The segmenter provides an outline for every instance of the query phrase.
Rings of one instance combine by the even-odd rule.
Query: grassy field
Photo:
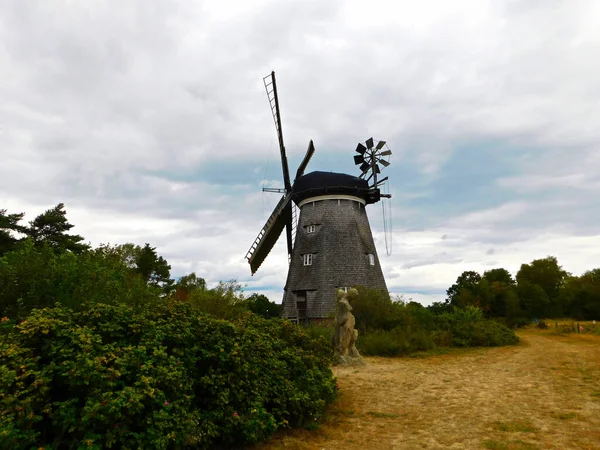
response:
[[[326,421],[317,429],[282,432],[267,443],[252,447],[256,450],[294,449],[442,449],[600,449],[600,336],[585,334],[556,335],[549,330],[530,330],[519,332],[521,344],[517,346],[481,349],[453,350],[445,354],[418,358],[367,358],[367,366],[359,368],[335,368],[342,395],[328,411]]]

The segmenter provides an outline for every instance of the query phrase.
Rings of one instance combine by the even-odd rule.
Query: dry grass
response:
[[[423,358],[367,358],[368,365],[360,368],[335,368],[342,395],[329,410],[324,424],[317,430],[296,430],[279,433],[268,443],[255,446],[255,450],[362,449],[554,449],[600,449],[600,337],[587,335],[555,336],[546,332],[528,330],[520,333],[522,344],[509,347],[452,351],[447,354]]]

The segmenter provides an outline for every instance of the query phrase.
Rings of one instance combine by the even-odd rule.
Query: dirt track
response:
[[[449,354],[424,358],[367,358],[368,365],[363,368],[335,368],[342,395],[328,413],[328,420],[319,430],[287,432],[276,436],[269,443],[256,447],[260,449],[451,449],[600,449],[600,337],[586,336],[557,337],[544,332],[530,331],[519,334],[522,342],[518,346],[458,351]]]

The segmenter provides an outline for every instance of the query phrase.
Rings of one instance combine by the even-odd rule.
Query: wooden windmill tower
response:
[[[311,139],[307,152],[298,169],[293,184],[290,179],[283,138],[275,75],[273,71],[264,81],[278,136],[282,164],[284,189],[263,189],[267,191],[283,193],[282,197],[246,255],[253,275],[255,273],[277,241],[284,228],[286,228],[289,268],[282,306],[282,316],[298,322],[318,321],[329,317],[335,310],[335,293],[337,289],[355,286],[382,289],[386,287],[365,208],[369,204],[375,203],[391,195],[381,194],[379,187],[388,177],[378,180],[381,168],[390,164],[382,158],[392,154],[384,141],[375,141],[371,138],[364,143],[358,144],[354,158],[355,164],[360,166],[361,175],[357,177],[347,174],[317,171],[305,175],[304,172],[315,150]],[[300,210],[297,222],[295,205]]]

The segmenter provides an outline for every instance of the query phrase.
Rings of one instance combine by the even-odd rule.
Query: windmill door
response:
[[[298,313],[298,319],[300,323],[305,322],[307,318],[307,295],[305,289],[300,291],[296,291],[296,306]]]

